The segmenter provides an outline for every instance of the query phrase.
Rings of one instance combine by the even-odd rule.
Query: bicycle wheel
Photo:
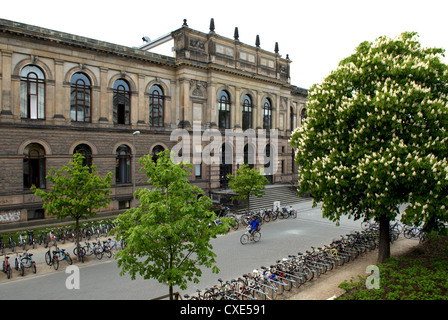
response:
[[[266,213],[263,218],[265,222],[269,222],[270,220],[271,219],[269,214],[267,213]]]
[[[231,218],[230,225],[232,229],[236,231],[236,229],[237,231],[239,227],[239,223],[236,217],[232,216],[229,218]]]
[[[271,282],[271,286],[275,289],[272,290],[276,292],[275,293],[277,295],[283,295],[284,291],[284,288],[283,283],[278,280],[274,280]],[[268,291],[268,295],[269,293],[271,291]],[[272,293],[274,294],[274,292]]]
[[[111,258],[112,254],[112,253],[110,249],[106,249],[108,250],[105,250],[104,255],[105,253],[106,257]]]
[[[89,246],[84,246],[86,247],[83,247],[86,256],[90,256],[94,253],[93,249]]]
[[[282,276],[281,274],[282,279],[278,281],[282,284],[282,285],[285,291],[290,291],[292,288],[293,284],[289,276],[283,274]]]
[[[58,270],[59,264],[59,260],[57,256],[54,256],[52,260],[52,264],[54,269],[57,270]]]
[[[101,249],[97,248],[95,250],[94,248],[94,253],[97,259],[100,260],[101,260],[103,255],[103,251]]]
[[[306,277],[300,273],[298,272],[293,272],[293,276],[292,279],[294,279],[293,286],[297,289],[306,281]]]
[[[422,231],[421,231],[419,235],[418,234],[419,242],[420,243],[421,243],[425,242],[426,238],[426,233]]]
[[[243,234],[240,239],[241,244],[245,245],[246,244],[249,242],[249,236],[247,234]]]
[[[20,263],[19,269],[20,268],[19,272],[21,276],[24,276],[24,267],[23,263]]]
[[[12,275],[12,270],[9,264],[6,268],[7,268],[6,272],[8,280],[9,279],[10,279]]]
[[[361,228],[362,230],[366,230],[370,228],[371,225],[369,221],[365,221],[361,223]]]
[[[260,241],[261,237],[261,233],[257,231],[255,231],[253,237],[254,235],[254,242],[256,242]]]
[[[72,266],[73,262],[71,256],[67,253],[66,252],[66,257],[65,258],[70,266],[71,264]]]
[[[51,255],[49,251],[47,251],[45,255],[45,261],[48,266],[51,266],[52,262],[52,260]]]
[[[409,229],[404,230],[403,234],[406,239],[411,239],[413,235],[413,233],[411,228],[407,228]]]
[[[306,279],[306,281],[310,281],[314,279],[314,273],[312,269],[307,266],[304,266],[302,269],[302,273],[305,275]]]
[[[33,262],[31,267],[34,274],[35,273],[37,272],[36,263]]]

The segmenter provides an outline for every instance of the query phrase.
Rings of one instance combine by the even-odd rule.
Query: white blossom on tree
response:
[[[303,124],[292,133],[290,143],[296,150],[296,160],[299,167],[298,179],[301,192],[311,192],[315,203],[321,203],[324,216],[336,221],[343,215],[355,218],[374,218],[388,228],[390,219],[395,219],[399,204],[409,203],[404,216],[405,221],[417,224],[448,220],[445,206],[448,198],[448,132],[447,96],[448,92],[448,68],[442,61],[444,50],[436,48],[422,48],[415,33],[406,32],[395,38],[381,37],[373,42],[363,42],[357,48],[354,54],[340,62],[338,68],[320,83],[311,88],[308,96],[307,117]],[[380,262],[389,255],[388,237],[384,228],[380,248]]]

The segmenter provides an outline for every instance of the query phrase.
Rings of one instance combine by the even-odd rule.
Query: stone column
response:
[[[2,84],[1,91],[1,96],[0,115],[3,117],[12,117],[11,102],[11,88],[12,82],[11,78],[12,68],[12,51],[6,50],[2,50],[1,53],[2,62],[1,65]]]
[[[109,112],[108,90],[108,68],[100,67],[100,80],[99,78],[100,84],[100,101],[99,105],[100,109],[99,116],[99,124],[103,123],[104,124],[108,122],[113,120],[112,117],[112,112]]]
[[[137,102],[133,104],[131,113],[132,112],[133,114],[137,114],[137,124],[139,124],[144,125],[144,124],[149,122],[149,105],[146,105],[145,100],[145,80],[146,76],[143,74],[139,74],[138,77],[138,93]]]
[[[63,86],[64,78],[64,60],[55,59],[55,80],[54,103],[54,115],[53,117],[55,121],[63,121],[65,120],[63,108],[67,106],[64,106],[64,90]]]
[[[210,81],[208,82],[207,91],[207,105],[206,120],[209,124],[210,127],[215,128],[217,127],[218,121],[217,100],[216,88],[214,83]]]

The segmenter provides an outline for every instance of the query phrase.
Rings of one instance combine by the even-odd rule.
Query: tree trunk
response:
[[[380,227],[379,240],[379,244],[378,263],[383,263],[385,259],[389,258],[390,256],[389,226],[390,222],[390,218],[389,218],[385,216],[380,216],[379,221]]]
[[[77,260],[79,261],[81,260],[80,255],[80,247],[79,230],[79,218],[76,219],[75,232],[76,249],[77,251]]]
[[[173,286],[169,286],[169,296],[170,300],[174,300]]]

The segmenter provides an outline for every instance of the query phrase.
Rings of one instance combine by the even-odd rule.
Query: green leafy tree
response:
[[[445,207],[448,198],[447,173],[448,116],[447,112],[448,76],[447,66],[441,61],[445,51],[435,48],[422,48],[415,33],[404,33],[394,39],[382,36],[373,42],[362,42],[353,55],[341,61],[337,69],[319,84],[314,85],[309,92],[306,121],[292,133],[290,145],[297,149],[296,160],[299,167],[299,184],[302,192],[310,192],[314,198],[314,204],[321,202],[324,216],[336,221],[343,215],[355,218],[375,219],[380,225],[380,239],[379,262],[390,256],[389,237],[389,221],[396,218],[399,204],[410,204],[402,215],[405,222],[430,224],[434,220],[447,221],[447,211]]]
[[[117,237],[122,237],[128,245],[116,255],[118,266],[122,268],[121,275],[128,273],[133,280],[138,273],[145,279],[156,279],[161,283],[168,284],[170,300],[174,298],[173,287],[178,286],[183,290],[187,288],[187,281],[199,282],[198,278],[203,274],[199,266],[211,267],[214,273],[219,272],[210,240],[219,234],[225,233],[228,227],[228,221],[219,226],[214,226],[213,221],[217,218],[212,210],[211,199],[204,195],[201,189],[190,184],[187,177],[192,166],[184,163],[176,164],[171,161],[169,150],[157,154],[156,162],[150,155],[143,156],[139,161],[143,166],[142,171],[146,172],[151,188],[142,188],[136,191],[140,204],[137,208],[132,208],[117,217]]]
[[[247,199],[247,208],[249,212],[250,208],[250,196],[262,197],[265,193],[265,185],[269,182],[258,170],[254,168],[250,168],[248,164],[244,164],[239,168],[237,169],[235,175],[228,174],[227,177],[229,180],[229,186],[237,195],[231,198],[234,199],[238,199],[242,200]]]
[[[79,220],[91,218],[97,215],[96,210],[107,207],[111,200],[108,196],[111,192],[110,188],[112,176],[112,173],[108,173],[104,179],[99,176],[95,165],[89,166],[83,164],[84,157],[78,153],[73,154],[73,160],[59,170],[51,169],[46,177],[52,187],[48,190],[39,189],[33,185],[31,189],[43,202],[43,207],[49,215],[55,216],[59,219],[64,219],[69,217],[76,221],[76,240],[79,252]]]

